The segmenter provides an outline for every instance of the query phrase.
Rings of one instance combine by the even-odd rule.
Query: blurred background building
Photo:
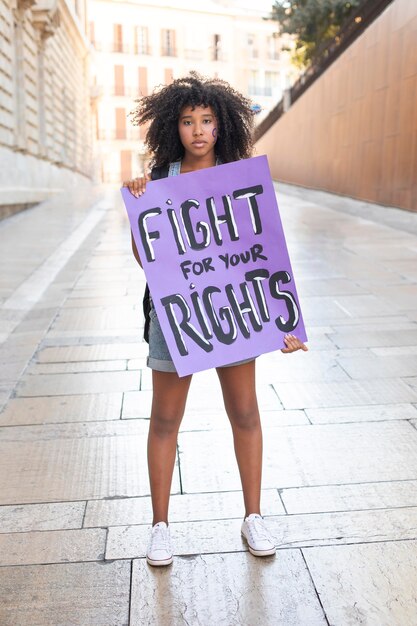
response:
[[[0,69],[0,215],[4,216],[43,200],[58,190],[88,183],[93,175],[92,166],[92,135],[89,84],[89,44],[86,34],[86,0],[0,0],[0,18],[1,22],[0,37],[1,44]]]
[[[140,174],[146,159],[144,140],[146,129],[133,127],[129,117],[137,98],[193,70],[227,80],[252,100],[261,113],[256,116],[256,152],[268,154],[272,175],[277,180],[417,211],[417,2],[413,0],[357,0],[348,20],[301,75],[290,64],[290,51],[295,41],[293,35],[277,36],[281,24],[268,18],[273,0],[207,0],[203,3],[183,0],[0,0],[0,218],[39,202],[60,191],[103,182],[117,187],[121,181]]]
[[[267,114],[282,97],[283,90],[287,87],[292,73],[288,54],[282,51],[282,39],[277,36],[277,23],[263,18],[269,13],[258,8],[246,8],[240,3],[231,1],[198,3],[187,0],[164,1],[90,0],[89,5],[89,34],[94,50],[95,89],[100,96],[95,112],[95,120],[101,178],[103,182],[115,184],[139,174],[143,169],[143,162],[146,157],[143,142],[146,130],[132,127],[128,116],[134,105],[134,99],[151,92],[157,85],[168,84],[174,79],[187,74],[191,70],[196,70],[206,76],[219,77],[226,80],[252,100],[261,110],[258,119]]]

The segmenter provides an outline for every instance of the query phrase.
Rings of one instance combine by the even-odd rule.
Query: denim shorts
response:
[[[147,366],[154,370],[165,372],[172,372],[176,373],[176,369],[171,357],[169,350],[162,332],[156,312],[152,302],[151,301],[149,335],[149,355],[147,359]],[[222,367],[230,367],[247,363],[255,360],[255,357],[236,362]]]

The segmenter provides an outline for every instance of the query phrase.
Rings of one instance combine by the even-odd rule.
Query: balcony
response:
[[[103,92],[107,95],[118,97],[139,98],[140,94],[140,87],[133,87],[127,86],[123,84],[119,85],[115,84],[117,85],[112,85],[103,87]]]
[[[177,55],[177,50],[174,48],[170,46],[163,46],[161,50],[161,56],[172,57],[176,57]]]
[[[144,45],[133,44],[121,42],[95,42],[92,44],[97,52],[110,53],[130,54],[134,55],[151,55],[151,47]]]
[[[213,50],[212,48],[210,55],[211,60],[214,61],[221,62],[225,62],[227,61],[227,57],[225,53],[219,50]]]
[[[184,51],[184,55],[187,60],[201,61],[204,60],[204,50],[199,50],[187,49]]]
[[[99,129],[97,139],[105,141],[116,141],[120,140],[125,141],[143,141],[140,137],[140,132],[139,128],[131,128],[125,129]]]
[[[248,91],[250,96],[261,96],[268,97],[272,96],[272,87],[268,86],[263,86],[263,87],[255,85],[249,85]]]

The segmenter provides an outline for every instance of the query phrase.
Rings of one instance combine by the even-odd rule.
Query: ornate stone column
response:
[[[26,152],[27,146],[26,111],[26,105],[24,69],[24,53],[23,36],[24,22],[27,17],[27,11],[33,7],[35,0],[15,0],[13,7],[13,39],[14,43],[13,56],[13,73],[15,86],[14,87],[14,109],[15,113],[14,136],[14,150]]]
[[[54,35],[60,24],[60,15],[57,2],[56,0],[45,0],[36,2],[32,10],[32,22],[37,34],[38,62],[38,104],[39,126],[39,156],[43,158],[47,157],[47,142],[46,131],[45,108],[45,44],[48,38]]]

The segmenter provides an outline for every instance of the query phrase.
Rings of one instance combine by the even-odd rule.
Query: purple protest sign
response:
[[[266,157],[261,156],[147,183],[145,194],[137,199],[124,187],[122,191],[136,245],[141,259],[161,327],[178,374],[182,376],[198,371],[232,363],[285,347],[283,336],[290,332],[303,341],[307,339],[273,186]]]

